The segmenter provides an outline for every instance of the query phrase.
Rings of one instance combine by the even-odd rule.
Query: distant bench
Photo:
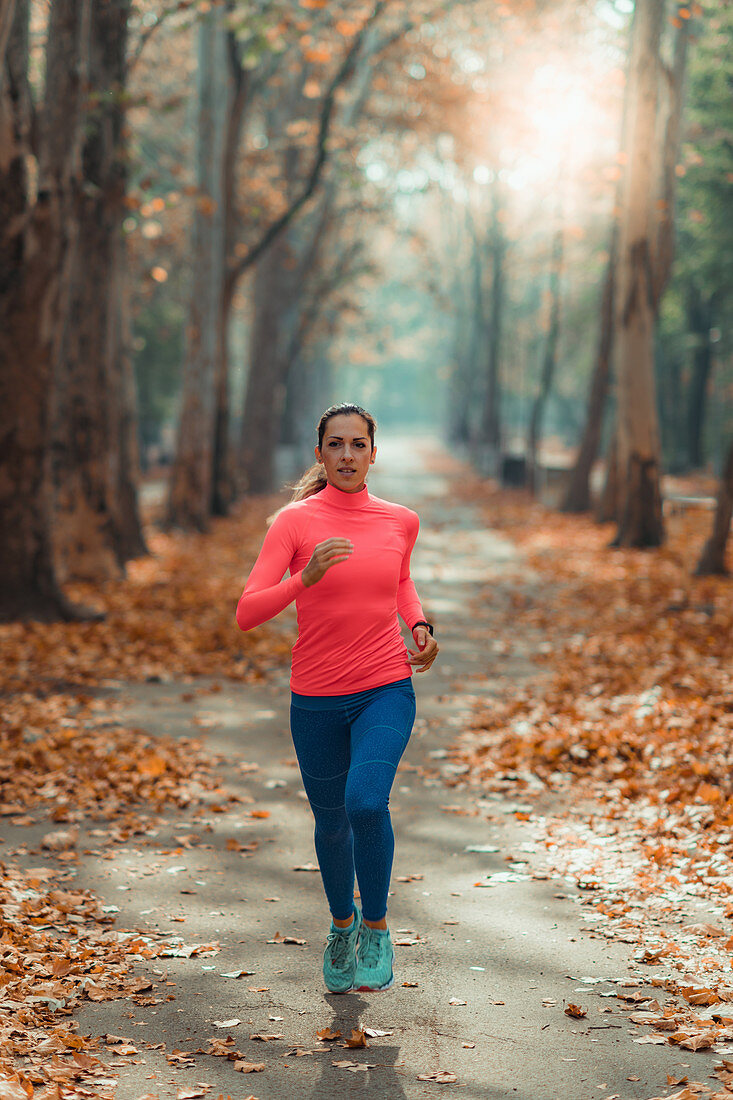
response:
[[[714,510],[716,506],[716,498],[707,496],[690,496],[675,494],[666,494],[663,499],[663,512],[670,514],[681,514],[691,509],[702,509],[707,511]]]

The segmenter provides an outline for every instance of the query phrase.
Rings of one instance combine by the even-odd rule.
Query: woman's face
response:
[[[324,464],[328,482],[337,488],[347,492],[358,492],[363,488],[369,467],[373,463],[376,456],[376,446],[372,449],[366,421],[358,413],[332,416],[326,424],[322,447],[315,447],[316,459]]]

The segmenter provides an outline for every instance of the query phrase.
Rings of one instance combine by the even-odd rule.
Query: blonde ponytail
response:
[[[317,462],[310,467],[301,477],[297,483],[293,486],[293,494],[291,498],[291,502],[303,499],[312,495],[320,491],[326,486],[327,480],[324,463]]]
[[[306,498],[322,490],[328,484],[324,465],[320,463],[316,463],[309,467],[297,482],[292,486],[293,492],[289,503]],[[266,518],[267,527],[271,524],[282,509],[282,507]]]

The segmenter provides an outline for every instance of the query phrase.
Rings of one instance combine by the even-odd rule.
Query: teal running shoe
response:
[[[359,943],[356,970],[353,989],[369,991],[382,991],[392,987],[394,980],[393,969],[394,951],[389,930],[374,929],[364,923]]]
[[[353,987],[356,965],[357,944],[362,926],[361,911],[354,905],[354,924],[349,930],[340,929],[332,923],[327,939],[327,945],[324,953],[323,968],[324,981],[329,991],[336,993],[349,992]]]

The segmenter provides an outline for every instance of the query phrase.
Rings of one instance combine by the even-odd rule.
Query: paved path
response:
[[[322,984],[320,964],[329,919],[318,874],[293,868],[314,862],[312,826],[289,738],[287,670],[260,686],[223,683],[221,691],[207,692],[208,684],[139,684],[121,689],[126,720],[156,733],[201,737],[226,760],[220,769],[225,786],[252,800],[221,813],[169,813],[161,830],[101,856],[83,856],[76,880],[119,908],[118,926],[165,930],[189,943],[218,940],[222,949],[215,956],[156,960],[139,969],[154,978],[158,994],[176,997],[151,1008],[122,1001],[86,1005],[77,1017],[82,1033],[123,1035],[140,1043],[166,1043],[165,1051],[140,1047],[137,1059],[118,1059],[118,1100],[149,1094],[164,1100],[201,1081],[212,1086],[209,1094],[263,1100],[334,1100],[353,1095],[393,1099],[457,1095],[468,1100],[573,1100],[645,1098],[668,1091],[662,1083],[685,1059],[677,1051],[632,1043],[626,1018],[616,1007],[614,983],[578,986],[577,976],[623,980],[629,976],[628,948],[583,934],[580,908],[565,898],[567,883],[524,877],[485,890],[473,884],[510,866],[529,875],[539,864],[533,823],[516,821],[510,804],[493,795],[477,801],[476,790],[447,788],[441,780],[442,752],[462,725],[475,695],[494,691],[498,679],[525,677],[539,638],[512,639],[511,655],[504,655],[498,616],[522,567],[508,542],[481,527],[473,508],[451,500],[451,486],[461,470],[447,459],[444,477],[421,470],[429,453],[419,441],[386,441],[370,484],[375,493],[419,508],[423,526],[414,559],[414,577],[427,608],[438,623],[441,654],[431,674],[415,677],[419,718],[393,790],[392,807],[397,843],[389,917],[395,940],[416,941],[397,948],[396,985],[384,994],[329,995]],[[170,1067],[164,1053],[208,1048],[208,1037],[230,1035],[251,1062],[266,1062],[265,1072],[244,1076],[224,1059],[197,1054],[195,1066]],[[316,1031],[328,1026],[344,1034],[364,1026],[389,1033],[370,1039],[366,1050],[319,1042]],[[581,1002],[590,1012],[576,1021],[563,1014],[563,1001]],[[451,1070],[457,1083],[421,1082],[419,1074]],[[305,940],[305,944],[267,943],[278,934]],[[252,852],[232,850],[231,841],[260,843]],[[283,1034],[269,1043],[249,1039],[252,1033]],[[369,1065],[367,1070],[333,1066],[336,1060]],[[240,979],[222,976],[242,968],[253,973]],[[196,835],[182,851],[176,837]],[[312,1054],[285,1057],[296,1045]],[[213,1021],[241,1020],[220,1030]],[[496,847],[498,851],[470,852],[474,846]],[[490,587],[492,602],[476,599]]]

